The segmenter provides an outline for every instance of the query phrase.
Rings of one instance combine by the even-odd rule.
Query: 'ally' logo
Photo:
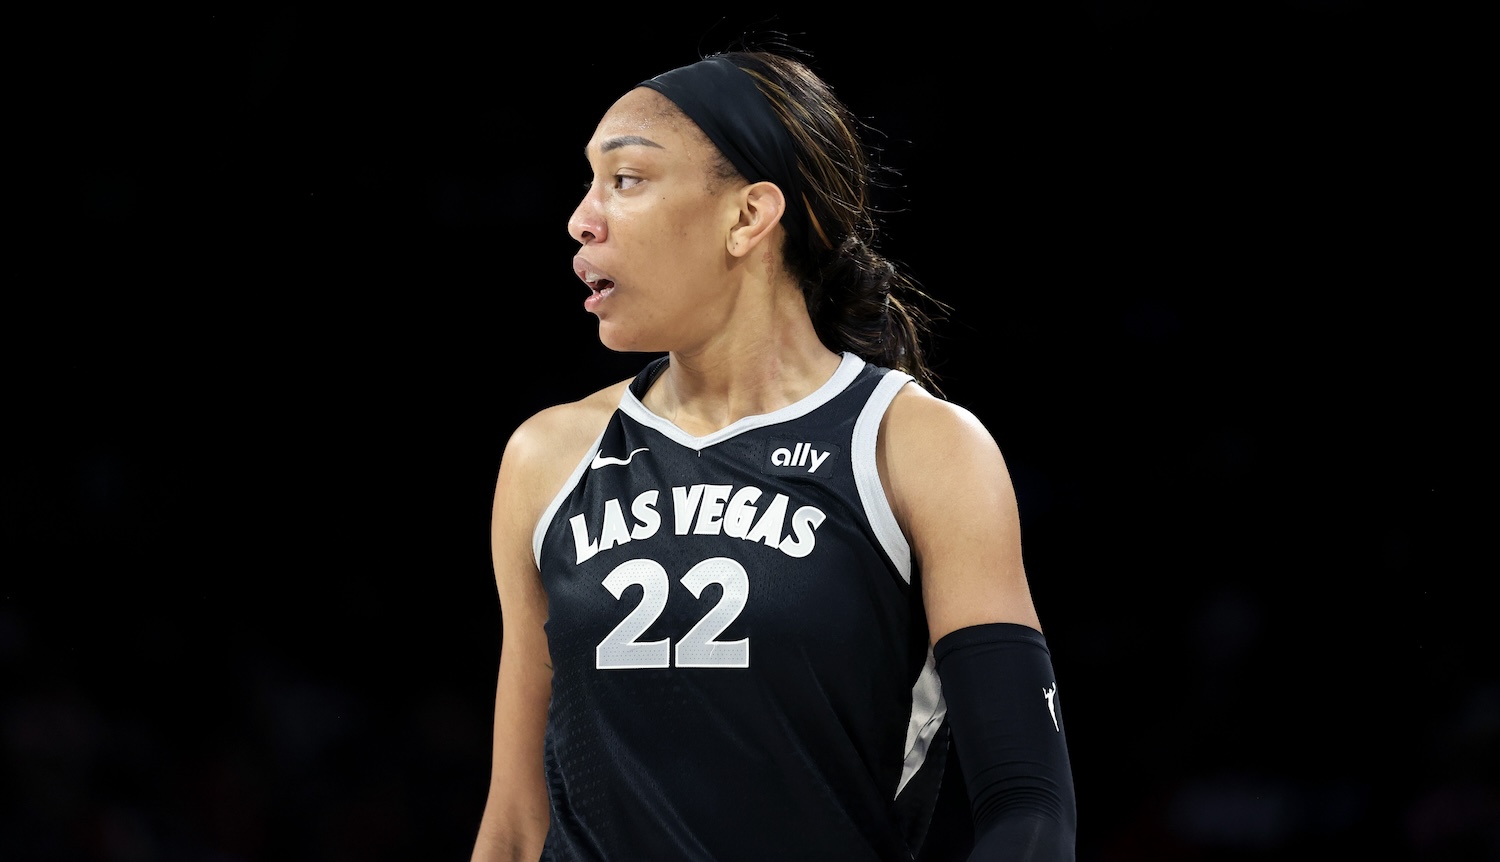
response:
[[[769,474],[813,475],[823,477],[830,475],[840,449],[830,444],[814,441],[772,440],[768,446],[769,454],[768,462],[762,470]]]

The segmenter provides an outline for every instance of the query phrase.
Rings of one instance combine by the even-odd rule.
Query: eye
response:
[[[616,189],[623,190],[630,189],[642,181],[642,178],[623,174],[618,174],[614,176],[614,183]]]

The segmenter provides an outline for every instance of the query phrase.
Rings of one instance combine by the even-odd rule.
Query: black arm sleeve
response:
[[[1075,858],[1076,804],[1062,712],[1048,647],[1042,633],[1029,627],[1005,622],[964,627],[943,637],[933,646],[952,735],[970,797],[976,835],[970,862],[1072,862]]]

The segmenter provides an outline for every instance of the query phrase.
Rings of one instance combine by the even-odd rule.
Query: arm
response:
[[[1065,862],[1074,858],[1076,811],[1071,772],[1051,662],[1024,571],[1016,500],[1004,459],[991,435],[970,412],[908,385],[890,407],[882,429],[880,464],[888,495],[911,544],[921,579],[924,601],[954,742],[969,790],[976,834],[971,861]]]
[[[533,421],[518,428],[507,445],[500,467],[492,512],[491,545],[502,620],[502,641],[495,705],[491,782],[471,862],[534,862],[539,859],[550,822],[543,770],[543,740],[551,683],[551,665],[543,626],[547,613],[547,601],[531,551],[531,532],[541,508],[534,503],[539,493],[533,463],[543,455],[544,439]]]

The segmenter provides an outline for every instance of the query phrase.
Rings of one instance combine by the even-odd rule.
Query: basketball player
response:
[[[867,162],[854,117],[791,48],[719,54],[644,82],[613,103],[585,147],[593,178],[567,227],[580,246],[572,262],[605,346],[618,351],[662,353],[635,376],[578,401],[544,409],[516,428],[504,451],[493,508],[493,555],[503,624],[491,784],[472,859],[566,862],[895,862],[919,855],[952,744],[970,794],[975,836],[970,860],[1072,860],[1076,810],[1059,687],[1023,569],[1015,495],[1000,450],[971,413],[939,396],[919,342],[930,322],[915,284],[875,250]]]

